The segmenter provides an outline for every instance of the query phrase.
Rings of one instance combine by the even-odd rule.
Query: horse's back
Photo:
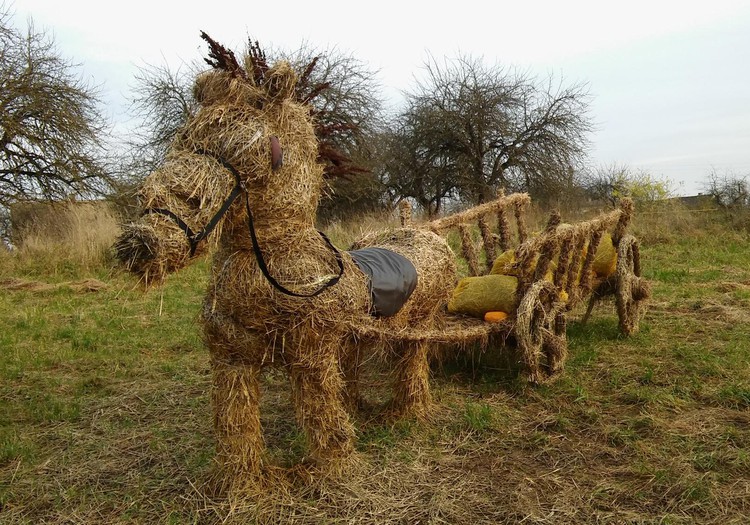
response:
[[[409,260],[413,264],[417,274],[417,285],[403,309],[398,312],[396,318],[409,318],[410,322],[423,320],[430,324],[436,313],[446,305],[456,283],[456,267],[454,254],[444,239],[433,232],[411,228],[401,228],[367,234],[353,244],[352,249],[373,248],[381,248],[393,251]]]

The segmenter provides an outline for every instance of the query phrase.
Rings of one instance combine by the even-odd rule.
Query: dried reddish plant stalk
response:
[[[214,68],[224,70],[230,72],[233,76],[246,79],[247,75],[243,67],[238,63],[233,51],[229,50],[214,40],[206,33],[201,31],[200,37],[207,42],[209,46],[209,57],[204,59],[206,63]]]

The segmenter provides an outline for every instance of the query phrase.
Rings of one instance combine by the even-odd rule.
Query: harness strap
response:
[[[162,208],[148,208],[144,209],[141,215],[144,216],[148,214],[159,214],[164,215],[172,219],[183,231],[190,241],[192,247],[192,242],[196,235],[189,226],[180,217],[175,214],[170,210]],[[192,254],[192,249],[191,250],[191,256]]]
[[[246,205],[248,221],[248,227],[251,238],[254,254],[262,273],[273,287],[284,294],[295,297],[310,298],[318,295],[328,288],[336,284],[340,279],[344,272],[344,267],[341,252],[335,247],[327,236],[321,231],[317,230],[320,235],[334,254],[335,256],[338,268],[338,275],[335,275],[314,292],[308,293],[298,293],[290,290],[282,285],[271,275],[259,246],[254,226],[254,224],[249,202],[249,197],[246,192]]]
[[[231,206],[235,200],[243,190],[242,185],[242,181],[239,172],[230,164],[224,159],[209,152],[202,149],[197,149],[196,153],[211,157],[218,162],[234,176],[235,180],[235,185],[229,195],[220,208],[214,215],[206,226],[197,234],[196,243],[206,238],[215,228],[218,223]]]

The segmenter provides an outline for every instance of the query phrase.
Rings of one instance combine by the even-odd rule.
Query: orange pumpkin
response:
[[[492,323],[498,323],[502,321],[508,317],[508,313],[501,311],[487,311],[484,316],[484,321]]]

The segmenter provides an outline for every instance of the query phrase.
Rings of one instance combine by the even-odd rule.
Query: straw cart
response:
[[[623,198],[618,209],[603,213],[590,220],[573,224],[562,224],[559,213],[553,211],[544,231],[537,236],[529,237],[525,215],[531,200],[527,194],[512,194],[507,196],[501,195],[494,201],[426,224],[422,227],[444,236],[454,231],[460,239],[460,254],[471,277],[488,273],[498,252],[515,248],[515,274],[519,278],[516,293],[517,308],[505,321],[491,324],[469,316],[445,313],[440,328],[428,331],[405,328],[397,332],[385,331],[373,319],[357,328],[362,337],[392,340],[427,341],[434,344],[466,346],[474,342],[491,351],[514,339],[524,372],[531,383],[540,383],[562,370],[567,353],[566,313],[588,298],[589,304],[581,322],[588,321],[596,302],[610,296],[615,298],[621,333],[627,336],[636,333],[650,293],[650,285],[641,275],[639,241],[626,231],[632,217],[633,202]],[[597,279],[591,269],[595,254],[605,231],[610,233],[617,256],[616,271],[605,279]],[[402,226],[411,223],[408,209],[401,214]],[[474,240],[472,230],[480,233],[480,243]]]

